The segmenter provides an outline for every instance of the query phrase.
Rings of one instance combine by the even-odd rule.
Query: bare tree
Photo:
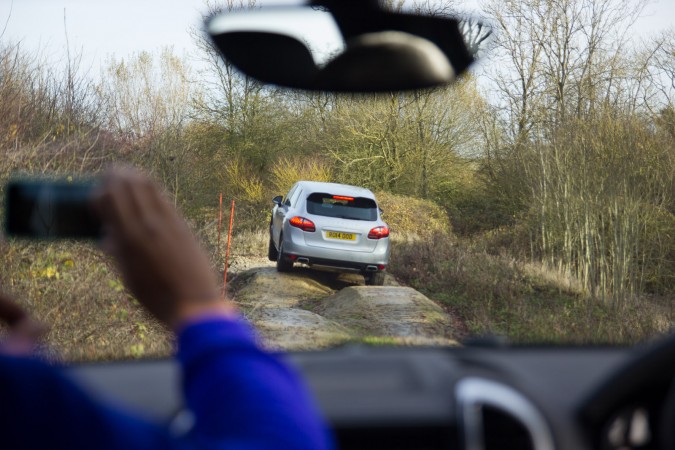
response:
[[[223,59],[221,55],[203,29],[193,28],[190,32],[198,48],[198,58],[204,63],[206,68],[198,73],[201,82],[204,86],[201,96],[196,99],[196,105],[201,114],[223,123],[232,132],[245,133],[247,123],[255,118],[266,92],[262,84],[242,74],[228,61]],[[257,8],[256,0],[227,0],[220,2],[213,0],[206,0],[206,10],[203,16],[204,20],[218,14],[229,13],[233,14]]]
[[[652,133],[648,111],[671,105],[672,93],[663,81],[668,79],[668,64],[658,65],[659,57],[667,59],[667,39],[661,39],[636,51],[631,48],[629,31],[645,5],[645,1],[617,0],[530,0],[501,2],[489,0],[486,10],[498,27],[496,62],[489,74],[495,86],[491,95],[501,116],[484,122],[485,141],[489,144],[487,166],[498,189],[520,197],[521,210],[515,212],[527,218],[532,254],[567,275],[579,279],[589,294],[606,299],[619,307],[634,298],[642,288],[647,270],[662,270],[662,255],[649,239],[661,240],[671,225],[660,229],[659,211],[672,205],[672,158],[667,157],[673,146],[659,144],[661,138]]]
[[[99,102],[106,107],[106,126],[133,151],[132,157],[144,165],[168,186],[177,204],[181,193],[187,190],[186,183],[195,178],[190,175],[190,163],[193,159],[191,144],[184,139],[185,129],[192,114],[192,101],[195,95],[195,88],[191,79],[191,70],[185,61],[169,48],[164,48],[158,56],[143,51],[126,59],[111,58],[105,69],[98,88]]]

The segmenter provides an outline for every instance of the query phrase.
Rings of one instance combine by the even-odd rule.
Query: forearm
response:
[[[195,427],[191,436],[197,443],[215,448],[258,449],[279,449],[286,448],[316,450],[331,448],[329,434],[299,376],[285,363],[277,357],[261,350],[256,344],[252,329],[241,320],[216,318],[190,325],[179,334],[179,358],[184,370],[184,388],[187,405],[195,415]]]

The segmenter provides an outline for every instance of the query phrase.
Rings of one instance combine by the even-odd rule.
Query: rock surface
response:
[[[290,273],[280,273],[268,266],[249,268],[234,275],[230,287],[232,296],[260,332],[264,344],[270,348],[284,350],[304,350],[324,348],[348,342],[367,342],[375,344],[440,345],[456,345],[451,338],[453,332],[450,319],[441,307],[414,289],[400,286],[389,274],[383,287],[363,286],[363,276],[352,274],[342,274],[320,271],[299,267]]]
[[[409,287],[394,287],[390,286],[376,287],[357,286],[344,288],[332,296],[322,299],[314,310],[326,318],[337,322],[364,338],[372,337],[384,339],[389,338],[423,344],[449,341],[450,320],[442,308],[419,292]]]

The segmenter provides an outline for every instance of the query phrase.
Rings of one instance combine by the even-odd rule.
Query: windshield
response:
[[[202,30],[203,18],[217,12],[267,6],[265,1],[106,2],[23,0],[0,2],[0,179],[4,197],[6,181],[26,174],[58,177],[67,183],[94,178],[110,164],[130,164],[153,175],[210,255],[214,271],[269,347],[287,350],[313,350],[345,345],[462,345],[472,338],[499,336],[517,344],[594,344],[631,345],[670,331],[675,317],[675,58],[674,3],[619,0],[430,1],[402,2],[402,9],[432,15],[472,13],[493,25],[493,38],[468,17],[460,28],[483,61],[451,87],[375,95],[344,95],[276,89],[243,76],[221,59]],[[100,360],[165,356],[173,349],[169,334],[143,312],[112,263],[92,241],[31,241],[10,239],[0,241],[0,284],[49,327],[44,353],[58,360]],[[303,199],[301,180],[342,184],[371,190],[376,200],[318,192],[305,197],[307,218],[297,206]]]

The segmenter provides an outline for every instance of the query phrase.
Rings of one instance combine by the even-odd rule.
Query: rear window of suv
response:
[[[342,196],[323,193],[313,193],[307,197],[307,212],[310,214],[331,217],[356,220],[373,221],[377,220],[377,206],[374,200],[367,198]]]

